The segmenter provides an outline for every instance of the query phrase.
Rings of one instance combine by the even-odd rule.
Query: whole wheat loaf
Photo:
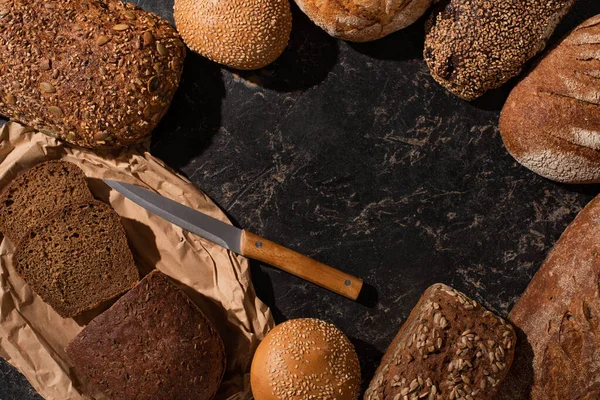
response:
[[[185,48],[176,31],[168,22],[155,15],[118,0],[0,0],[0,74],[2,81],[0,88],[0,114],[48,134],[81,146],[90,147],[119,147],[137,142],[149,134],[166,112],[180,80]]]

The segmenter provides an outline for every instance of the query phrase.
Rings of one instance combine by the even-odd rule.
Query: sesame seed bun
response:
[[[174,0],[174,18],[178,31],[189,48],[209,59],[236,69],[249,70],[261,68],[271,63],[278,58],[287,45],[291,31],[292,17],[288,0]]]
[[[259,346],[253,360],[251,370],[251,386],[255,400],[298,400],[312,398],[319,399],[358,400],[361,379],[359,361],[353,346],[346,336],[333,325],[317,319],[298,319],[285,322],[275,327],[265,338]]]
[[[432,4],[432,0],[390,0],[385,2],[378,0],[338,0],[334,1],[312,0],[295,0],[300,9],[317,25],[334,37],[355,42],[363,42],[375,40],[386,36],[396,31],[412,24],[420,18]]]

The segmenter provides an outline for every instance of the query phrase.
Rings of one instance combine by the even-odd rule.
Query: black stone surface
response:
[[[185,63],[184,79],[167,116],[153,136],[152,153],[185,174],[219,204],[238,225],[364,279],[367,285],[360,302],[349,301],[277,270],[256,263],[252,265],[253,278],[259,297],[271,307],[278,322],[298,317],[316,317],[335,323],[353,340],[361,360],[364,385],[368,384],[380,357],[423,291],[434,282],[449,283],[505,317],[564,229],[588,201],[598,193],[599,186],[565,186],[545,180],[517,164],[505,151],[497,127],[499,111],[514,81],[470,104],[451,96],[432,80],[422,59],[424,21],[376,42],[355,45],[333,39],[314,25],[294,6],[294,23],[290,46],[276,63],[260,71],[241,73],[225,69],[191,53]],[[0,360],[0,400],[39,399],[15,370]],[[600,13],[600,4],[595,0],[580,0],[555,34],[553,42],[588,17]],[[139,0],[136,4],[172,20],[172,0]]]

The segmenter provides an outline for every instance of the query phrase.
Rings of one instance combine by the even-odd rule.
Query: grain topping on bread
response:
[[[490,399],[507,373],[513,359],[516,334],[510,325],[463,294],[444,284],[435,284],[426,290],[384,355],[383,359],[365,395],[365,400],[391,400],[404,398],[434,400],[449,399]]]
[[[0,194],[0,231],[15,244],[35,225],[44,219],[57,208],[72,203],[81,202],[94,199],[87,185],[85,176],[82,170],[74,164],[64,161],[56,160],[40,163],[15,178]]]
[[[11,0],[0,5],[0,75],[2,79],[0,90],[0,114],[53,136],[84,147],[119,147],[137,142],[149,134],[166,112],[180,80],[184,56],[184,46],[174,28],[164,19],[119,0]]]
[[[82,374],[95,388],[106,394],[113,400],[151,399],[156,400],[212,400],[219,386],[225,369],[225,353],[221,339],[211,323],[194,303],[162,273],[155,271],[144,278],[139,284],[120,299],[108,310],[96,318],[67,346],[66,351],[78,373]]]
[[[14,253],[14,260],[17,271],[40,297],[63,317],[73,317],[121,294],[128,290],[137,282],[139,275],[127,242],[126,234],[119,217],[111,207],[99,201],[93,200],[64,206],[37,223],[21,240]]]
[[[525,63],[545,47],[546,42],[559,22],[572,6],[575,0],[448,0],[434,12],[427,23],[424,56],[434,79],[455,95],[467,100],[473,100],[487,91],[498,87],[520,73]]]

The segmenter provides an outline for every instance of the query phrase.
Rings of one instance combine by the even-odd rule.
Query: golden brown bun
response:
[[[218,63],[242,70],[249,70],[261,68],[271,63],[278,58],[287,45],[291,31],[292,17],[288,0],[174,0],[174,17],[178,31],[190,49]]]
[[[302,400],[310,398],[321,399],[354,400],[358,399],[360,387],[360,368],[358,358],[353,346],[346,336],[333,325],[317,319],[298,319],[285,322],[275,327],[265,338],[259,346],[253,360],[251,370],[251,386],[255,400]]]
[[[363,42],[375,40],[388,35],[413,23],[421,17],[432,3],[432,0],[391,0],[384,2],[377,0],[295,0],[299,7],[310,19],[333,37],[356,42]]]

